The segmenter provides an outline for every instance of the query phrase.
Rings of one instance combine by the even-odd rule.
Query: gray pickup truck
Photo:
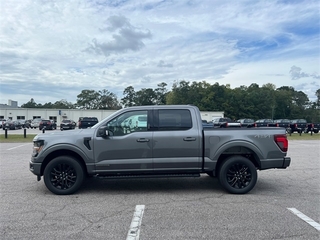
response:
[[[125,108],[116,112],[89,129],[72,130],[67,132],[54,132],[37,134],[33,140],[34,145],[32,157],[29,164],[30,171],[37,176],[39,182],[43,176],[46,187],[53,193],[62,195],[75,193],[81,186],[86,176],[93,176],[107,178],[162,177],[199,177],[203,174],[207,174],[212,177],[217,177],[226,191],[236,194],[244,194],[252,190],[257,181],[257,170],[276,168],[284,169],[290,165],[291,157],[286,157],[288,146],[288,142],[284,128],[203,128],[200,112],[197,107],[188,105],[179,105],[171,106],[163,105],[161,106],[141,106]]]

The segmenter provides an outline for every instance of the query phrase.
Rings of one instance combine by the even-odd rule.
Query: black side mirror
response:
[[[108,128],[107,126],[103,126],[99,128],[97,133],[97,137],[107,137],[111,135],[112,135],[112,133]]]

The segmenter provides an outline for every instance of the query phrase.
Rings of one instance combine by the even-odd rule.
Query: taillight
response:
[[[274,136],[274,140],[278,146],[283,152],[287,152],[288,150],[288,140],[286,135],[284,134],[282,135],[276,135]]]
[[[257,127],[257,125],[258,124],[254,123],[254,127]]]
[[[228,127],[228,123],[227,121],[225,126]]]
[[[276,123],[276,127],[279,127],[279,123]]]

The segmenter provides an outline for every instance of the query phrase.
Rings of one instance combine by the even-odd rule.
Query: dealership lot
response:
[[[65,196],[52,195],[44,185],[43,180],[37,182],[36,177],[28,170],[28,163],[31,156],[32,148],[32,143],[0,143],[0,179],[1,183],[0,224],[1,239],[155,239],[283,239],[319,239],[320,232],[317,228],[320,222],[320,141],[300,141],[290,141],[288,156],[292,158],[291,166],[284,170],[269,170],[258,172],[259,177],[256,187],[247,195],[232,195],[225,192],[220,186],[217,180],[205,175],[199,178],[142,179],[118,180],[110,180],[91,178],[86,181],[80,191],[73,195]],[[313,220],[311,224],[297,216],[291,209],[297,210]],[[139,224],[134,224],[133,219],[134,212],[139,220]],[[141,230],[134,236],[136,228]],[[42,132],[37,129],[28,131]]]

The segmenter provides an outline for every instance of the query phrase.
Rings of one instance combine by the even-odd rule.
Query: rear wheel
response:
[[[61,156],[56,158],[49,162],[44,171],[44,181],[47,188],[53,193],[60,195],[66,195],[75,193],[81,186],[84,179],[84,171],[81,165],[78,161],[71,157],[67,156]]]
[[[229,192],[235,194],[243,194],[247,193],[252,190],[255,185],[257,181],[257,171],[253,163],[248,159],[244,157],[240,156],[232,156],[225,161],[222,165],[219,171],[219,180],[222,186]]]

